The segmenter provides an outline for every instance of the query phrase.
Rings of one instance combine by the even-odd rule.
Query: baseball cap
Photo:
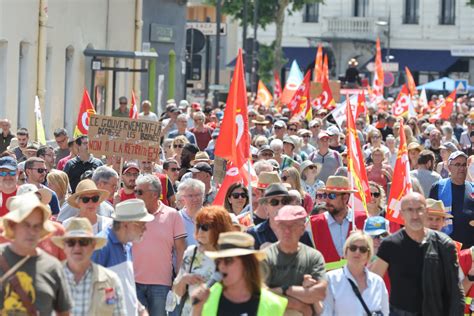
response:
[[[450,142],[447,142],[443,143],[440,147],[440,149],[445,149],[451,151],[449,152],[454,152],[458,150],[456,146],[455,147],[454,143]]]
[[[138,171],[140,171],[139,167],[136,163],[132,162],[126,162],[128,163],[124,164],[122,171],[122,173],[125,173],[129,171],[129,170],[136,169]]]
[[[466,159],[468,158],[467,154],[466,154],[462,151],[458,150],[450,154],[449,158],[448,159],[448,163],[449,163],[457,158],[461,156],[466,158]]]
[[[194,167],[189,169],[190,172],[195,173],[201,172],[205,172],[211,175],[213,174],[211,166],[207,163],[205,162],[201,162],[196,164],[195,163]]]
[[[307,217],[307,213],[305,209],[301,206],[297,205],[287,205],[283,207],[278,211],[278,215],[275,217],[275,221],[291,221],[300,219],[304,219]]]
[[[263,147],[262,145],[258,151],[258,153],[259,155],[265,151],[272,151],[270,152],[274,153],[273,149],[268,145],[263,145]]]
[[[14,171],[17,170],[17,161],[13,158],[9,156],[5,156],[5,157],[0,158],[0,168],[3,168]]]
[[[169,106],[167,109],[168,112],[173,113],[179,112],[178,106],[177,108],[175,105],[171,105],[173,106]]]
[[[324,138],[325,137],[329,137],[330,135],[325,131],[321,131],[318,135],[318,139]]]
[[[286,127],[286,123],[285,122],[281,120],[277,120],[274,124],[275,127],[285,128]]]
[[[371,236],[376,236],[388,232],[388,228],[387,221],[384,217],[380,216],[373,216],[375,217],[371,217],[367,218],[364,224],[364,229],[363,227],[364,232]]]
[[[336,126],[333,125],[329,127],[328,126],[327,133],[329,136],[334,136],[339,134],[340,132],[340,131]]]

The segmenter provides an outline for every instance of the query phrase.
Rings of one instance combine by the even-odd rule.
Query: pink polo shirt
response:
[[[142,241],[133,245],[132,252],[135,276],[136,283],[151,285],[165,285],[170,286],[172,281],[172,254],[175,240],[186,237],[186,231],[180,215],[175,209],[167,206],[160,202],[159,210],[154,214],[155,219],[146,225],[147,230],[145,232]]]

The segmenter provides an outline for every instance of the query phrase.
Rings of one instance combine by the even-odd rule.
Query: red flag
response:
[[[328,62],[328,58],[327,54],[325,54],[323,60],[322,74],[322,78],[327,78],[325,79],[329,80],[329,75]]]
[[[319,102],[323,108],[324,108],[330,111],[334,109],[336,106],[329,83],[328,79],[325,75],[322,78],[322,92],[320,96],[319,97]]]
[[[84,89],[83,95],[77,119],[77,122],[74,133],[74,137],[77,137],[81,135],[88,135],[89,121],[91,115],[96,113],[87,90]]]
[[[215,155],[223,158],[233,163],[236,167],[240,168],[250,157],[250,140],[247,110],[247,96],[242,57],[242,51],[239,49],[235,70],[233,75],[224,113],[224,117],[220,129],[220,133],[216,141],[215,150]]]
[[[138,109],[137,107],[135,95],[133,90],[132,89],[131,105],[129,113],[129,118],[134,119],[138,119]]]
[[[281,84],[279,76],[280,75],[276,72],[274,72],[274,97],[275,103],[279,100],[282,92],[281,89]]]
[[[322,82],[323,64],[323,52],[322,45],[321,42],[318,46],[315,62],[314,75],[314,82]]]
[[[212,204],[217,205],[224,206],[225,196],[229,187],[233,184],[239,182],[243,183],[243,179],[239,171],[239,169],[229,162],[227,165],[227,170],[223,181],[220,187]]]
[[[355,119],[358,119],[361,115],[366,113],[366,100],[365,95],[363,90],[360,90],[359,95],[358,93],[357,103],[356,114]]]
[[[310,85],[310,78],[312,72],[308,71],[293,97],[288,105],[288,107],[292,113],[293,117],[303,114],[301,117],[303,117],[306,112],[307,107],[310,99],[309,97]]]
[[[382,56],[381,51],[380,40],[381,39],[377,38],[376,43],[376,51],[375,66],[375,70],[373,84],[373,93],[375,94],[377,101],[378,102],[383,99],[384,79],[384,72],[382,62]]]
[[[411,99],[408,88],[407,88],[406,84],[404,84],[397,97],[397,98],[392,106],[392,114],[397,117],[404,116],[408,114],[411,101]]]
[[[440,113],[439,115],[440,119],[447,120],[449,119],[452,113],[454,106],[454,102],[456,98],[456,89],[449,95],[448,95],[439,108]]]
[[[406,138],[403,125],[403,120],[400,120],[399,138],[400,140],[396,163],[395,162],[394,175],[390,191],[390,195],[388,199],[386,218],[391,221],[403,225],[404,222],[400,215],[400,200],[404,196],[412,191],[412,187],[410,179],[410,168],[407,149]]]
[[[407,79],[407,83],[410,93],[411,96],[414,96],[418,94],[416,87],[416,85],[413,77],[408,67],[406,66],[405,65],[405,70]]]
[[[258,83],[257,97],[255,101],[256,104],[261,104],[268,108],[270,105],[273,99],[271,94],[265,85],[260,79]]]
[[[347,120],[347,134],[346,139],[347,147],[348,175],[353,187],[357,191],[354,196],[356,200],[360,201],[359,203],[367,213],[367,203],[370,202],[371,197],[367,174],[364,162],[364,157],[362,153],[360,142],[359,140],[349,96],[346,97],[347,106],[346,110]]]

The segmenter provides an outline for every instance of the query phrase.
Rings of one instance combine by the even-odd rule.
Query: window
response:
[[[317,4],[306,4],[304,8],[304,11],[303,22],[308,23],[318,23],[319,21],[319,3],[315,3]]]
[[[455,23],[455,0],[441,0],[440,17],[440,24],[445,25],[454,25]]]
[[[418,24],[419,16],[419,0],[405,0],[405,6],[404,19],[403,23],[406,24]]]
[[[355,0],[354,3],[354,16],[357,17],[366,17],[368,14],[368,4],[369,0]]]

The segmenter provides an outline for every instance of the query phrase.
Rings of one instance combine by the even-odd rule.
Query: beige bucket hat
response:
[[[68,239],[77,238],[83,238],[92,239],[96,241],[95,250],[100,249],[106,245],[107,239],[103,237],[99,237],[94,235],[92,225],[88,219],[76,217],[71,219],[65,228],[65,234],[62,236],[52,237],[51,239],[53,243],[57,246],[62,249],[64,248],[64,241]]]

